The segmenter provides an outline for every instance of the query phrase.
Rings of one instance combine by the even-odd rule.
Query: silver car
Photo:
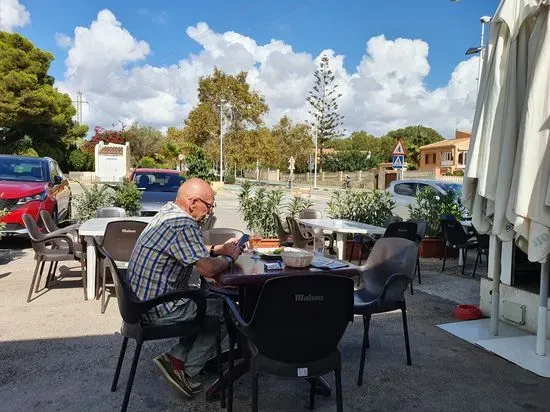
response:
[[[416,195],[422,190],[428,187],[438,193],[444,195],[450,190],[452,190],[460,196],[462,192],[462,184],[460,183],[432,180],[400,180],[391,182],[386,191],[391,194],[396,204],[393,214],[398,215],[404,219],[409,219],[409,214],[408,205],[414,203]]]

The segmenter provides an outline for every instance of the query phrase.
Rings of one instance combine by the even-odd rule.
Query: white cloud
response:
[[[71,37],[63,33],[57,33],[56,31],[55,36],[55,41],[57,46],[63,49],[66,49],[73,45],[72,39]]]
[[[23,27],[30,22],[30,14],[25,7],[25,6],[20,3],[19,0],[0,0],[0,31],[12,32],[15,28],[19,27]]]
[[[392,129],[413,124],[422,124],[433,127],[445,136],[451,136],[455,128],[470,129],[474,109],[478,58],[474,57],[460,63],[456,66],[446,86],[433,90],[427,88],[425,82],[430,70],[428,59],[429,46],[426,42],[416,39],[387,39],[382,35],[368,39],[362,60],[353,72],[348,72],[344,65],[344,57],[333,50],[325,50],[317,56],[294,51],[292,46],[275,39],[265,44],[259,44],[253,39],[235,32],[216,33],[203,22],[187,28],[186,34],[203,48],[198,54],[190,54],[173,65],[153,66],[145,61],[151,50],[146,42],[135,38],[128,32],[109,10],[102,10],[89,27],[77,27],[69,47],[64,80],[58,83],[61,89],[74,95],[80,89],[91,106],[84,109],[84,120],[92,127],[96,125],[108,126],[119,120],[129,123],[135,120],[158,127],[179,126],[197,101],[197,85],[199,77],[211,73],[215,66],[232,74],[241,71],[248,71],[248,80],[252,87],[264,95],[271,110],[265,119],[268,124],[274,123],[284,114],[298,121],[306,120],[308,108],[305,98],[313,83],[313,73],[323,53],[328,55],[341,93],[340,110],[345,115],[344,126],[348,131],[362,129],[379,136]]]

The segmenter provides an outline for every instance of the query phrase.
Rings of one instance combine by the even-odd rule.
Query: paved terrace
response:
[[[478,303],[479,281],[457,275],[456,260],[449,260],[447,274],[440,273],[440,260],[423,260],[423,285],[415,285],[415,296],[407,295],[413,366],[406,366],[400,313],[393,313],[374,316],[371,326],[371,346],[368,350],[364,385],[359,388],[356,384],[362,334],[362,323],[359,317],[350,325],[342,341],[344,407],[345,411],[443,411],[516,411],[521,410],[538,411],[549,410],[548,381],[442,331],[434,325],[453,321],[452,312],[457,303]],[[62,267],[63,275],[54,288],[43,293],[27,305],[26,297],[34,266],[32,250],[26,241],[0,240],[0,249],[12,248],[12,260],[0,264],[0,411],[101,411],[118,410],[121,404],[134,345],[130,343],[117,392],[111,393],[109,389],[121,341],[119,333],[120,317],[115,299],[111,299],[105,314],[101,316],[98,301],[84,301],[78,264]],[[129,407],[133,411],[169,411],[173,410],[206,411],[219,410],[219,403],[207,403],[202,392],[191,401],[180,396],[163,378],[150,360],[172,344],[168,341],[146,343],[143,348]],[[260,411],[303,411],[308,401],[308,387],[305,382],[285,380],[263,376],[260,381]],[[250,380],[246,375],[236,384],[235,405],[237,411],[248,411],[250,403]],[[327,398],[317,396],[317,411],[335,411],[334,396]],[[229,221],[223,210],[231,210],[229,197],[227,202],[218,200],[220,221]],[[211,374],[204,374],[201,378],[208,386],[216,377]],[[327,379],[333,384],[333,376]]]

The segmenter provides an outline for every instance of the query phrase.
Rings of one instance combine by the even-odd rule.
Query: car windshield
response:
[[[44,182],[48,180],[47,175],[46,166],[44,162],[38,159],[28,159],[5,157],[0,157],[0,180],[15,181]]]
[[[438,183],[436,184],[446,192],[450,191],[451,190],[455,192],[459,197],[462,193],[462,185],[457,183]]]
[[[133,176],[133,181],[140,190],[158,192],[177,192],[180,185],[186,180],[177,174],[161,172],[138,172]]]

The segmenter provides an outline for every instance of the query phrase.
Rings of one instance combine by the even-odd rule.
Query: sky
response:
[[[264,119],[268,127],[285,115],[297,122],[309,119],[306,97],[313,84],[313,74],[323,54],[328,56],[342,95],[339,104],[346,131],[363,130],[378,136],[396,128],[420,124],[434,128],[445,137],[453,137],[455,129],[469,130],[472,124],[477,88],[478,56],[465,56],[465,50],[480,44],[480,16],[491,16],[498,7],[499,0],[263,0],[213,0],[207,1],[171,0],[0,0],[0,30],[21,33],[39,47],[53,53],[55,57],[49,73],[55,77],[57,87],[75,99],[79,90],[88,104],[83,105],[83,120],[92,130],[96,126],[109,128],[137,122],[164,130],[171,126],[179,126],[197,102],[197,81],[217,67],[229,73],[247,71],[249,84],[264,96],[271,110]]]

